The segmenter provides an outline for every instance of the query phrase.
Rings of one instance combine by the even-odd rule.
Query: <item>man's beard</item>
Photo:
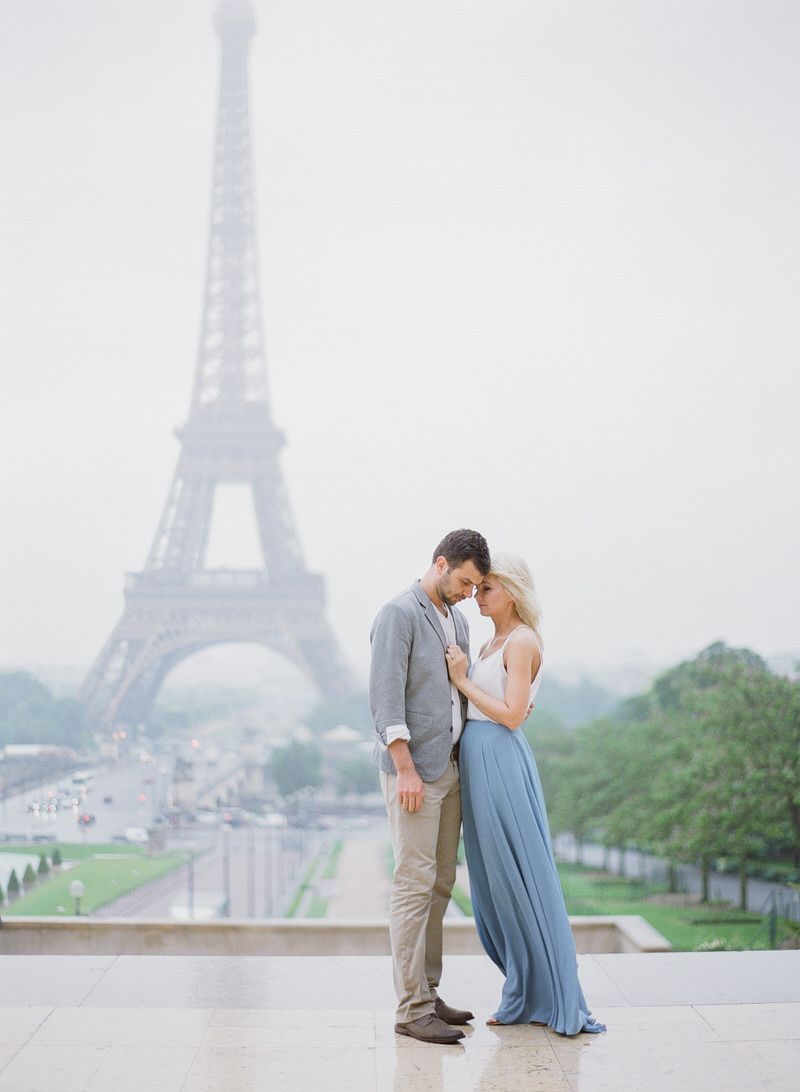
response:
[[[447,595],[445,592],[443,582],[440,583],[437,589],[439,596],[443,603],[448,606],[454,606],[459,600],[457,595],[455,595],[451,589]]]

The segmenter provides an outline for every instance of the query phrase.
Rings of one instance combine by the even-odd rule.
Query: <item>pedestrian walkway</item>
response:
[[[386,920],[388,916],[389,868],[386,851],[388,831],[349,831],[341,836],[345,839],[339,858],[335,882],[329,901],[326,917],[338,919]]]
[[[461,1044],[438,1047],[395,1035],[390,957],[3,956],[4,1007],[0,1007],[0,1088],[5,1092],[139,1092],[150,1087],[160,1092],[301,1092],[322,1087],[332,1092],[795,1092],[800,1064],[800,951],[579,956],[579,975],[595,1015],[609,1026],[607,1034],[566,1038],[533,1026],[488,1028],[484,1021],[497,1004],[501,979],[488,958],[452,955],[444,960],[443,996],[452,1004],[472,1007],[477,1016]]]

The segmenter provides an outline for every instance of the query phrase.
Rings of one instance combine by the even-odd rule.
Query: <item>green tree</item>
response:
[[[344,724],[363,734],[367,739],[373,735],[373,725],[369,707],[368,696],[365,691],[358,691],[336,698],[327,699],[317,704],[305,719],[309,728],[316,736],[338,725]]]
[[[559,681],[550,676],[545,676],[537,696],[534,717],[544,714],[557,717],[559,721],[570,729],[610,715],[619,702],[618,696],[598,685],[585,677],[575,684],[567,684]]]
[[[650,705],[661,712],[678,711],[695,707],[698,693],[717,688],[734,673],[753,674],[763,674],[767,672],[766,662],[757,654],[746,648],[734,649],[721,642],[716,642],[699,653],[694,659],[682,663],[661,675],[655,682],[650,693]]]
[[[768,844],[784,844],[796,865],[800,865],[800,683],[763,671],[730,671],[718,690],[705,696],[702,709],[702,719],[709,740],[715,741],[717,754],[725,754],[718,773],[717,783],[729,802],[730,816],[726,816],[731,838],[731,852],[743,863],[747,856],[763,853]],[[740,870],[744,884],[744,867]]]
[[[746,866],[748,859],[763,853],[767,838],[776,831],[771,818],[771,798],[755,760],[751,718],[746,712],[748,694],[759,693],[774,681],[762,659],[747,649],[732,649],[718,643],[703,651],[695,660],[679,665],[656,680],[646,704],[652,715],[657,735],[651,744],[657,763],[649,787],[649,813],[642,812],[642,832],[656,850],[678,859],[700,860],[703,876],[703,900],[708,900],[710,863],[717,856],[732,856],[740,862],[740,906],[746,906]]]
[[[534,754],[542,785],[548,811],[551,829],[554,833],[570,831],[569,823],[563,821],[566,816],[567,808],[561,806],[566,794],[564,790],[572,770],[575,735],[566,729],[558,717],[549,713],[543,713],[538,708],[532,712],[519,730],[524,733]]]
[[[377,770],[367,757],[355,756],[342,762],[337,771],[337,791],[340,796],[351,794],[364,795],[378,791],[379,785]]]
[[[81,705],[73,698],[55,699],[46,686],[27,672],[0,673],[0,747],[9,743],[47,743],[80,749],[92,746],[92,738]]]
[[[50,866],[46,856],[43,852],[39,857],[38,874],[40,878],[46,877],[50,871]]]
[[[285,797],[304,788],[318,788],[322,780],[322,752],[316,744],[293,741],[287,745],[276,749],[272,753],[270,762],[272,775],[280,793]]]
[[[16,870],[12,868],[8,881],[7,888],[7,894],[9,901],[10,901],[18,895],[20,891],[20,885]]]
[[[36,881],[36,874],[30,862],[28,862],[24,871],[23,878],[23,885],[28,888],[34,885]]]
[[[733,649],[719,642],[660,676],[648,692],[623,702],[614,718],[596,721],[576,731],[571,740],[544,732],[536,742],[553,830],[570,830],[578,840],[591,836],[608,846],[634,844],[677,860],[700,861],[704,875],[704,898],[708,898],[708,876],[713,857],[732,856],[739,861],[742,902],[744,906],[747,860],[764,854],[768,845],[787,845],[796,861],[800,860],[800,700],[798,684],[770,674],[762,658],[747,649]]]

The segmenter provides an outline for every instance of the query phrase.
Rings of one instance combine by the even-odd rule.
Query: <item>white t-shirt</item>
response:
[[[451,682],[452,723],[453,731],[452,739],[454,745],[460,737],[463,727],[460,693],[457,687]],[[437,609],[437,616],[445,636],[446,646],[457,644],[454,619],[452,617],[452,608],[446,608],[448,614],[444,615]]]

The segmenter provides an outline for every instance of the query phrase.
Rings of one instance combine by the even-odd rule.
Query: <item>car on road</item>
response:
[[[282,828],[287,826],[288,822],[287,818],[283,813],[271,812],[258,816],[255,820],[256,826],[267,827]]]
[[[148,832],[145,828],[137,827],[128,827],[123,830],[123,837],[128,843],[137,844],[146,844],[149,840]]]
[[[78,815],[77,823],[84,828],[92,825],[96,822],[96,817],[93,813],[83,812]]]
[[[220,811],[220,821],[234,828],[242,827],[248,823],[249,819],[247,815],[242,809],[233,807],[225,808]]]

